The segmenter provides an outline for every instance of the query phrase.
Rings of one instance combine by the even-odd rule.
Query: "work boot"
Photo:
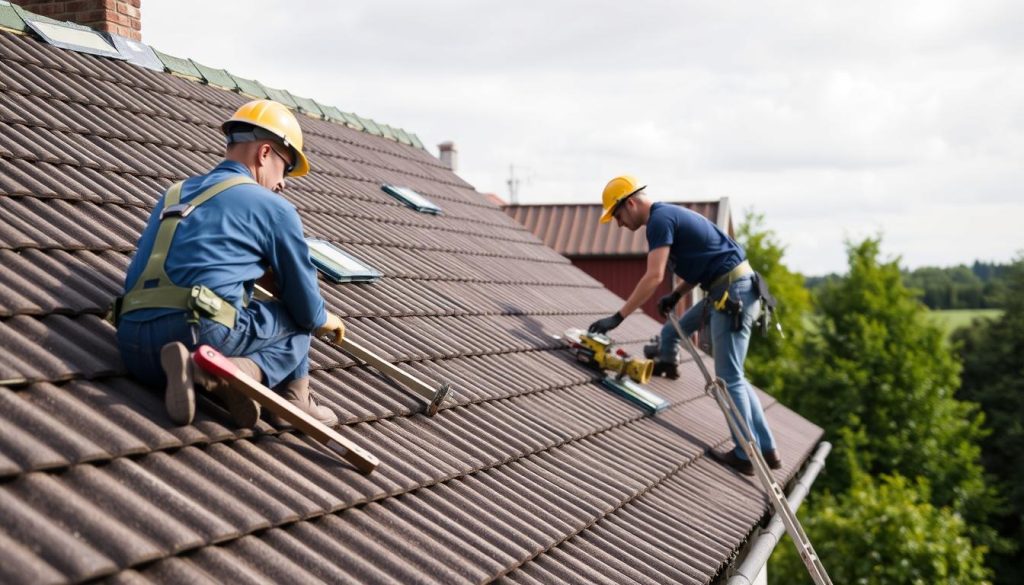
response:
[[[763,452],[763,456],[770,469],[776,470],[782,468],[782,460],[777,450],[772,450]]]
[[[334,427],[340,421],[335,413],[325,406],[317,404],[309,389],[310,377],[304,377],[286,383],[281,394],[283,398],[328,427]],[[272,423],[279,428],[288,427],[292,425],[274,413],[270,417]]]
[[[240,392],[231,388],[227,382],[203,371],[197,366],[196,371],[201,371],[205,379],[201,381],[197,375],[197,383],[216,395],[232,416],[233,421],[241,428],[250,428],[256,425],[260,417],[260,405]],[[228,360],[245,373],[257,381],[262,380],[262,373],[258,365],[251,359],[239,357],[232,357]]]
[[[747,460],[739,458],[733,450],[731,450],[723,454],[712,450],[710,453],[711,457],[719,462],[724,464],[747,476],[754,476],[753,464]]]
[[[165,374],[167,381],[165,392],[165,405],[170,419],[177,425],[190,425],[195,415],[195,403],[193,365],[188,349],[183,343],[178,342],[166,343],[161,349],[160,354],[161,366]]]
[[[675,380],[679,378],[678,366],[675,362],[654,361],[653,372],[652,376],[663,376],[671,380]]]

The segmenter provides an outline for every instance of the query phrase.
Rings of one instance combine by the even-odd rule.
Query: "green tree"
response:
[[[983,462],[986,469],[995,478],[1005,503],[989,522],[1008,543],[1024,543],[1024,255],[1012,265],[1006,278],[1005,313],[996,321],[976,321],[972,327],[960,330],[954,337],[963,360],[962,386],[958,395],[965,399],[977,402],[985,413],[991,433],[983,442]],[[1021,583],[1024,579],[1024,564],[1016,546],[994,548],[991,560],[999,583]]]
[[[891,585],[976,584],[989,583],[990,574],[984,563],[985,547],[972,544],[964,519],[948,508],[934,506],[929,500],[930,489],[927,480],[920,478],[913,482],[899,474],[883,475],[876,479],[854,467],[852,488],[837,496],[827,491],[813,503],[813,515],[802,514],[802,523],[832,581],[838,583]],[[769,582],[775,584],[811,583],[805,568],[787,536],[773,554],[768,572]]]
[[[806,336],[806,320],[811,307],[810,292],[805,288],[803,276],[790,270],[783,262],[785,248],[778,240],[775,232],[766,228],[764,214],[748,211],[743,221],[737,228],[737,241],[744,247],[751,265],[769,284],[771,292],[779,302],[776,317],[783,327],[784,337],[773,328],[767,336],[754,335],[745,364],[746,374],[755,385],[776,395],[781,391],[785,379],[792,376],[799,368],[802,360],[799,350]]]
[[[815,313],[821,327],[802,347],[803,367],[784,387],[781,400],[826,429],[826,437],[837,446],[828,475],[819,480],[835,493],[842,493],[853,485],[850,461],[855,461],[868,475],[891,474],[930,478],[932,505],[948,507],[964,515],[974,526],[982,521],[992,505],[979,460],[982,417],[975,406],[953,398],[959,383],[959,365],[945,344],[942,332],[926,318],[926,309],[903,284],[897,261],[879,261],[880,239],[868,239],[860,244],[848,244],[849,274],[825,283],[817,296]],[[863,438],[855,444],[848,441],[851,436]]]

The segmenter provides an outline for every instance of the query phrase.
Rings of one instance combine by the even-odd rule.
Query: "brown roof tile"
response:
[[[219,124],[245,97],[120,62],[59,50],[26,37],[0,34],[0,346],[0,581],[82,581],[105,576],[114,582],[480,582],[502,577],[510,582],[706,582],[720,571],[768,508],[753,483],[708,460],[707,452],[729,442],[726,427],[691,363],[678,383],[657,379],[649,386],[673,403],[654,418],[605,390],[552,336],[618,309],[622,301],[545,245],[423,150],[323,120],[301,118],[314,173],[289,183],[285,196],[298,207],[308,235],[331,239],[385,274],[377,284],[321,285],[330,308],[346,317],[351,337],[425,380],[451,382],[458,399],[429,420],[416,397],[320,340],[311,346],[312,390],[342,421],[340,433],[381,457],[380,469],[364,476],[307,437],[261,423],[254,429],[233,429],[222,410],[204,396],[194,425],[175,428],[165,414],[161,396],[125,377],[110,325],[101,319],[111,296],[118,292],[139,233],[160,192],[174,181],[216,165],[220,157]],[[780,477],[793,477],[822,431],[762,394],[787,464]],[[413,187],[444,208],[442,216],[419,215],[381,191],[382,182]],[[637,314],[614,332],[624,348],[637,354],[658,324]]]

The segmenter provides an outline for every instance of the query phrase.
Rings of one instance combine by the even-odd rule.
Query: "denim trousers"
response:
[[[732,328],[733,317],[710,307],[710,331],[716,375],[723,379],[739,413],[754,436],[754,440],[763,452],[776,449],[775,440],[768,426],[762,406],[756,393],[745,378],[744,365],[754,322],[760,309],[752,275],[746,275],[732,282],[728,287],[729,298],[742,300],[743,306],[742,329],[736,332]],[[687,335],[692,335],[700,326],[704,307],[709,298],[719,298],[723,290],[719,289],[712,291],[702,300],[689,309],[679,320],[680,329]],[[676,364],[679,360],[679,338],[671,322],[666,322],[660,337],[660,360]],[[746,460],[746,455],[739,446],[737,438],[733,433],[736,457]]]
[[[143,320],[133,318],[134,314],[122,318],[117,331],[118,344],[123,361],[130,374],[144,384],[153,387],[162,387],[166,381],[160,362],[160,350],[164,344],[175,341],[183,342],[191,351],[201,344],[210,345],[228,357],[245,357],[253,360],[263,372],[264,383],[271,388],[309,375],[309,351],[311,343],[311,333],[299,329],[282,303],[254,301],[240,311],[234,328],[203,318],[194,324],[188,322],[188,315],[183,311]]]

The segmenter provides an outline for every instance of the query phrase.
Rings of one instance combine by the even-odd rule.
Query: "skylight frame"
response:
[[[392,185],[388,184],[383,184],[382,188],[385,192],[406,204],[409,207],[419,212],[434,215],[440,215],[444,213],[442,208],[411,188]]]
[[[47,43],[56,47],[77,52],[121,60],[128,60],[125,56],[120,53],[114,43],[101,33],[90,28],[69,22],[62,22],[25,11],[16,5],[11,4],[27,26]],[[82,44],[90,41],[95,41],[90,44]],[[59,37],[63,34],[64,38]]]
[[[379,280],[383,274],[329,241],[315,238],[306,238],[312,263],[325,278],[335,283],[367,283]]]

